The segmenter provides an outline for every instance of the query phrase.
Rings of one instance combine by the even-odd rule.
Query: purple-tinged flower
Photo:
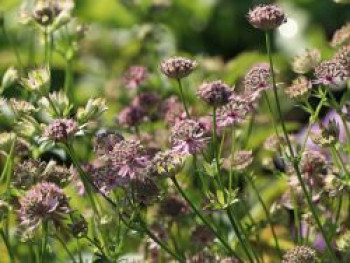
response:
[[[287,21],[286,15],[281,7],[274,5],[258,5],[249,11],[248,16],[248,20],[251,25],[256,28],[264,30],[271,30],[276,28]]]
[[[182,169],[183,165],[183,159],[182,155],[174,151],[170,150],[165,150],[167,151],[161,151],[157,152],[150,163],[147,168],[147,176],[151,178],[158,176],[170,177],[174,176]]]
[[[145,92],[138,94],[133,100],[131,104],[133,105],[131,106],[137,107],[141,109],[145,112],[149,112],[155,109],[158,105],[160,101],[160,97],[155,93],[147,92]]]
[[[94,151],[100,156],[104,156],[104,155],[108,156],[110,152],[112,152],[115,145],[116,144],[120,142],[124,139],[122,135],[116,132],[107,131],[96,135],[95,137],[94,146]]]
[[[232,93],[232,89],[226,84],[220,80],[209,82],[204,82],[197,91],[197,96],[211,106],[215,107],[222,106],[228,103],[230,97]]]
[[[176,122],[186,119],[186,114],[181,103],[176,96],[172,96],[168,98],[161,104],[160,109],[160,114],[161,116],[168,125],[171,126],[175,125]]]
[[[260,91],[272,88],[271,84],[270,83],[271,74],[270,67],[268,63],[258,63],[251,68],[245,76],[244,81],[245,90],[250,92],[255,91]]]
[[[20,208],[18,212],[20,220],[22,225],[29,228],[30,230],[34,230],[42,221],[53,221],[57,226],[64,217],[64,215],[70,213],[71,209],[69,208],[68,199],[61,189],[53,183],[41,182],[36,185],[29,190],[25,195],[19,199]]]
[[[291,98],[300,98],[307,95],[310,90],[311,90],[312,86],[312,82],[307,79],[306,77],[302,76],[300,76],[294,80],[291,86],[287,87],[285,91],[287,95]]]
[[[350,45],[346,45],[339,49],[334,56],[334,59],[338,61],[349,71],[350,71]]]
[[[42,174],[43,180],[47,182],[53,183],[60,187],[64,187],[69,183],[70,183],[72,176],[72,170],[73,168],[70,169],[63,165],[58,164],[54,161],[50,161],[50,162],[46,164],[45,163],[46,167]]]
[[[347,80],[350,76],[350,73],[348,69],[344,67],[344,66],[340,61],[336,59],[332,59],[332,60],[325,61],[320,64],[320,65],[316,67],[314,72],[316,79],[313,83],[318,84],[328,85],[334,87],[338,87],[343,85]]]
[[[256,110],[258,106],[258,101],[261,97],[261,91],[259,90],[255,91],[245,91],[244,93],[240,94],[234,94],[230,99],[241,103],[245,105],[247,110],[250,112],[252,112]]]
[[[42,179],[42,174],[45,168],[46,164],[33,159],[29,159],[15,165],[14,168],[12,180],[12,183],[15,188],[24,189],[28,189],[37,183]]]
[[[296,246],[290,250],[285,253],[282,260],[282,263],[314,263],[318,262],[316,252],[313,248],[306,246]]]
[[[335,145],[339,140],[339,125],[335,119],[331,119],[328,123],[327,125],[323,125],[322,122],[319,124],[320,130],[320,132],[312,132],[310,136],[314,143],[321,146],[328,147]]]
[[[160,213],[167,216],[174,218],[178,218],[183,216],[189,213],[189,207],[186,201],[179,197],[175,195],[171,195],[161,202],[160,207]]]
[[[238,124],[244,121],[250,111],[250,108],[244,100],[242,100],[242,97],[233,95],[230,98],[230,102],[222,107],[218,108],[217,115],[217,123],[218,127],[226,127]]]
[[[172,57],[161,62],[160,64],[160,68],[161,72],[169,78],[180,79],[186,77],[191,74],[194,69],[195,69],[197,65],[196,61],[182,57]]]
[[[294,72],[300,74],[304,74],[309,72],[312,70],[320,63],[321,59],[321,54],[319,50],[317,49],[310,49],[312,50],[307,50],[303,53],[293,58],[292,64],[292,68]]]
[[[213,241],[215,237],[212,231],[205,225],[200,225],[196,227],[191,234],[191,240],[193,243],[195,245],[202,248],[208,245]]]
[[[136,89],[147,79],[148,75],[148,73],[147,68],[146,68],[142,66],[132,66],[126,71],[123,77],[123,82],[126,87],[131,90]]]
[[[52,140],[56,142],[60,142],[69,140],[78,130],[78,126],[77,122],[72,119],[56,119],[48,126],[47,126],[44,132],[45,136]]]
[[[340,46],[344,44],[349,44],[350,42],[350,23],[348,23],[344,25],[334,33],[331,42],[331,46],[336,47],[336,46]]]
[[[207,140],[204,136],[204,131],[198,122],[190,119],[186,119],[178,122],[172,127],[171,133],[170,140],[173,146],[174,151],[183,154],[194,154],[199,152],[205,148]]]
[[[134,179],[140,175],[139,173],[142,169],[146,168],[149,163],[148,157],[144,155],[145,151],[140,142],[135,140],[123,140],[115,145],[112,152],[110,154],[110,159],[113,166],[118,170],[117,174],[123,178],[127,178]]]
[[[145,112],[139,107],[131,106],[127,106],[120,112],[117,118],[117,122],[121,125],[127,127],[134,127],[139,125],[143,120],[145,116]]]

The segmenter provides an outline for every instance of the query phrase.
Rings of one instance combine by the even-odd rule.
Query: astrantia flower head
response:
[[[107,132],[103,132],[96,135],[94,145],[94,151],[100,156],[109,155],[110,152],[112,152],[115,145],[125,139],[123,137],[121,134],[115,132],[105,131]]]
[[[251,25],[256,28],[264,30],[271,30],[276,28],[287,21],[286,15],[281,7],[274,5],[259,5],[250,10],[248,14],[248,20]]]
[[[20,220],[22,225],[29,228],[29,229],[33,230],[43,221],[51,221],[57,224],[63,219],[64,215],[69,213],[71,210],[68,203],[68,199],[61,189],[52,183],[43,182],[36,185],[29,190],[24,196],[19,199],[20,207],[19,212],[18,210]]]
[[[312,70],[320,63],[321,59],[321,54],[319,50],[317,49],[310,49],[312,50],[307,50],[303,53],[293,58],[292,64],[292,68],[294,72],[300,74],[304,74],[309,72]]]
[[[196,121],[188,119],[177,122],[171,131],[171,135],[170,140],[173,146],[173,148],[176,152],[184,154],[194,154],[201,151],[206,146],[207,138],[204,137],[204,131],[200,124]]]
[[[340,61],[336,59],[332,59],[332,60],[325,61],[320,64],[320,65],[316,67],[314,72],[316,79],[314,82],[317,84],[330,85],[328,86],[337,87],[342,86],[350,76],[349,68],[348,70]]]
[[[44,181],[50,182],[55,184],[60,187],[65,187],[70,181],[72,176],[72,172],[71,169],[67,168],[66,166],[57,164],[55,161],[50,161],[46,166],[45,170],[43,172],[42,176]]]
[[[145,168],[149,164],[148,160],[145,155],[145,151],[140,142],[136,140],[123,140],[118,143],[114,146],[113,150],[110,154],[110,159],[113,165],[118,171],[118,175],[132,179],[136,178],[140,169]]]
[[[169,150],[165,150],[167,151],[161,151],[157,152],[155,156],[153,158],[147,169],[148,173],[148,176],[152,177],[155,176],[160,176],[169,177],[174,176],[182,169],[183,165],[183,156],[175,151]]]
[[[19,100],[12,98],[9,102],[10,106],[13,111],[17,116],[17,117],[25,115],[28,115],[36,111],[35,107],[29,102],[23,100]]]
[[[170,78],[179,79],[186,77],[191,74],[194,69],[195,69],[197,65],[196,61],[182,57],[172,57],[161,62],[160,65],[160,69],[163,74]]]
[[[185,215],[189,213],[189,207],[186,201],[179,197],[175,195],[171,195],[161,202],[160,209],[160,213],[167,216],[174,218],[177,218]]]
[[[255,65],[254,65],[245,76],[244,80],[244,84],[246,91],[259,91],[269,89],[272,87],[270,83],[271,72],[270,71],[270,67],[268,63],[259,63]]]
[[[155,109],[160,101],[160,97],[155,93],[147,92],[143,92],[139,94],[133,99],[133,100],[131,104],[135,107],[137,107],[143,110],[144,112],[149,113],[150,111]]]
[[[191,234],[191,240],[195,246],[204,247],[208,245],[213,241],[215,236],[214,235],[212,231],[205,225],[198,225]]]
[[[40,162],[32,159],[30,159],[19,163],[14,166],[14,170],[12,179],[12,183],[14,187],[21,189],[28,189],[38,182],[42,179],[42,174],[44,170],[46,165],[44,162]]]
[[[145,116],[145,112],[139,107],[133,106],[128,106],[122,110],[119,114],[117,120],[120,125],[127,127],[134,127],[139,125]]]
[[[344,25],[333,34],[333,39],[332,37],[331,45],[334,47],[339,46],[345,44],[349,44],[350,42],[350,23],[348,23]]]
[[[240,96],[236,97],[237,96],[233,95],[230,98],[230,102],[222,107],[218,108],[217,115],[217,125],[220,127],[226,127],[238,124],[244,121],[246,118],[251,108],[250,107]]]
[[[197,91],[197,96],[208,104],[215,107],[221,106],[227,104],[232,93],[232,89],[226,84],[219,80],[217,81],[207,82],[203,83]]]
[[[282,263],[315,263],[317,262],[317,258],[316,251],[313,249],[309,247],[305,246],[296,246],[287,252],[283,257]]]
[[[350,70],[350,45],[346,45],[339,49],[335,55],[334,54],[334,59],[343,65],[346,69]]]
[[[123,77],[123,82],[126,87],[131,90],[136,89],[147,79],[148,75],[148,73],[147,68],[146,68],[142,66],[131,66],[126,72]]]
[[[293,82],[291,86],[287,87],[285,91],[287,95],[291,98],[300,98],[307,95],[307,93],[311,90],[312,86],[312,82],[307,79],[306,77],[302,76],[301,76],[296,79]]]
[[[44,132],[45,136],[55,142],[65,142],[73,137],[78,130],[78,124],[72,119],[55,119],[51,124],[47,126]]]
[[[311,138],[315,144],[320,145],[326,147],[332,146],[339,141],[339,132],[340,134],[339,126],[336,120],[334,119],[333,119],[328,122],[328,125],[324,125],[321,123],[319,124],[320,128],[320,132],[318,133],[312,133],[310,137],[312,137]]]
[[[160,114],[161,116],[167,124],[171,126],[173,125],[180,120],[186,119],[185,118],[185,113],[182,105],[179,100],[176,96],[172,96],[168,98],[161,104],[160,110]]]

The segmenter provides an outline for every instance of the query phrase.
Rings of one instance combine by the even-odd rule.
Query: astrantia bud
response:
[[[108,132],[103,132],[96,135],[94,145],[94,151],[100,156],[104,156],[104,155],[108,156],[109,154],[113,149],[115,145],[125,139],[123,137],[121,134],[114,132],[106,131]]]
[[[291,86],[287,87],[285,91],[287,95],[291,98],[300,98],[307,95],[310,90],[311,90],[312,86],[312,82],[307,79],[306,77],[302,76],[301,76],[296,79],[293,82]]]
[[[68,98],[65,93],[61,92],[55,92],[48,94],[49,98],[45,97],[41,98],[38,103],[41,110],[49,115],[49,116],[54,117],[62,116],[67,117],[70,115],[71,110],[73,107],[70,103]]]
[[[10,98],[9,104],[11,108],[18,118],[19,117],[25,115],[29,115],[34,112],[36,111],[35,107],[30,103],[26,101],[22,100],[18,100],[13,98],[11,100]]]
[[[33,70],[28,73],[28,78],[22,78],[22,85],[29,90],[35,92],[42,94],[46,94],[48,91],[50,83],[50,73],[48,69],[43,67],[38,69]]]
[[[45,168],[45,164],[44,162],[40,162],[32,159],[29,159],[15,165],[14,168],[13,176],[12,181],[13,186],[19,189],[28,189],[38,182],[42,179],[42,174]]]
[[[186,77],[191,74],[194,69],[195,69],[197,65],[196,61],[181,57],[172,57],[161,62],[160,65],[160,69],[163,74],[170,78],[179,79]]]
[[[321,54],[319,50],[317,49],[313,49],[311,50],[307,50],[303,53],[293,58],[292,64],[292,68],[294,72],[300,74],[304,74],[309,72],[312,70],[320,63],[321,59]]]
[[[18,70],[12,67],[8,68],[10,69],[7,69],[3,76],[2,80],[1,89],[3,90],[10,87],[11,86],[15,83],[16,83],[19,78]]]
[[[84,109],[82,108],[78,109],[77,116],[77,121],[80,123],[84,123],[86,122],[95,120],[99,118],[108,108],[107,108],[105,99],[99,98],[95,99],[89,99]]]
[[[333,34],[333,39],[332,37],[331,45],[334,47],[350,43],[350,23],[348,23],[344,25]]]
[[[48,126],[47,126],[44,133],[46,137],[56,142],[65,142],[74,136],[74,135],[78,130],[78,124],[72,119],[56,119]]]
[[[162,176],[169,177],[174,176],[182,169],[184,160],[182,156],[174,151],[169,150],[163,152],[161,151],[156,154],[152,160],[147,170],[150,177],[157,176]]]
[[[275,5],[259,5],[250,10],[248,14],[248,20],[252,26],[259,29],[266,30],[270,30],[274,29],[278,27],[282,24],[286,22],[286,17],[284,12],[283,9]]]
[[[62,165],[58,165],[55,161],[50,161],[46,166],[46,167],[42,174],[43,180],[49,182],[54,183],[60,187],[65,187],[70,181],[72,176],[72,172],[71,169],[67,168],[68,167]]]
[[[272,88],[272,85],[270,85],[270,79],[271,75],[270,66],[268,63],[258,63],[253,66],[245,76],[244,80],[244,84],[246,91],[259,91],[268,89]]]
[[[282,263],[316,263],[317,261],[316,251],[313,249],[309,247],[305,246],[297,246],[287,252],[283,257]]]
[[[347,80],[350,76],[350,72],[349,69],[345,68],[343,64],[339,61],[337,59],[333,59],[331,60],[325,61],[320,64],[320,65],[316,67],[314,73],[316,78],[315,83],[318,84],[328,85],[334,88],[337,87],[341,87]]]
[[[222,106],[228,103],[230,97],[232,93],[232,89],[226,84],[219,80],[218,81],[208,82],[203,83],[197,91],[197,96],[208,104],[214,107]]]

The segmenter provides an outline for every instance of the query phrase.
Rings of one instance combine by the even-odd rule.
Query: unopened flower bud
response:
[[[270,30],[274,29],[278,27],[287,21],[284,11],[279,7],[275,5],[259,5],[249,11],[248,16],[248,20],[252,26],[259,29],[266,30]]]
[[[28,78],[23,78],[22,81],[23,86],[29,90],[35,92],[42,94],[46,94],[49,88],[50,82],[50,73],[48,69],[48,68],[43,67],[30,71],[28,74]]]
[[[321,60],[321,55],[319,50],[317,49],[313,49],[311,50],[307,50],[303,53],[293,58],[292,64],[292,68],[294,72],[300,74],[304,74],[309,72],[315,68],[319,63]]]
[[[12,67],[10,67],[4,74],[2,79],[2,83],[1,85],[3,90],[10,87],[11,86],[15,83],[16,83],[19,78],[18,70]]]
[[[179,79],[186,77],[191,74],[194,69],[195,69],[197,65],[196,61],[181,57],[172,57],[161,62],[160,65],[160,69],[163,74],[170,78]]]

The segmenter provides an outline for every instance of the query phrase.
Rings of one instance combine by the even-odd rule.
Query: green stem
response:
[[[230,246],[226,240],[220,235],[208,220],[201,213],[188,197],[182,189],[175,177],[171,177],[171,179],[176,188],[180,194],[186,201],[189,204],[193,211],[201,220],[213,233],[219,240],[223,245],[229,252],[229,253],[237,258],[240,262],[244,262],[238,255]]]
[[[283,254],[280,248],[277,235],[275,231],[273,223],[271,218],[270,213],[256,186],[252,178],[248,175],[249,176],[246,176],[248,182],[249,182],[253,189],[266,215],[266,218],[270,226],[271,230],[274,240],[276,248],[276,249],[278,252],[281,259]]]
[[[42,236],[41,251],[41,255],[40,262],[43,263],[47,261],[45,261],[46,251],[48,235],[48,222],[46,221],[44,221],[42,225]]]
[[[217,137],[216,112],[216,107],[213,107],[213,136],[212,141],[213,139],[213,144],[215,160],[217,171],[217,178],[219,186],[223,192],[223,189],[224,191],[223,184],[221,179],[221,175],[220,158],[220,153],[218,147]]]
[[[184,95],[183,90],[181,79],[177,79],[179,91],[180,93],[180,97],[184,107],[186,114],[187,118],[190,118],[190,114],[188,109]]]
[[[9,256],[9,261],[10,263],[14,263],[15,261],[15,259],[14,254],[12,250],[8,239],[3,230],[4,229],[0,229],[0,234],[3,240],[8,252]]]
[[[71,87],[72,89],[73,75],[73,64],[71,59],[67,59],[66,64],[65,74],[65,78],[64,89],[65,93],[69,99],[72,99],[72,92]]]
[[[312,200],[308,192],[304,182],[298,166],[298,162],[295,158],[293,149],[290,141],[288,135],[287,131],[282,114],[281,108],[277,91],[277,88],[274,73],[272,57],[271,51],[270,36],[271,31],[266,31],[266,46],[270,64],[270,69],[272,77],[273,85],[273,89],[276,105],[283,131],[292,159],[294,169],[297,175],[298,180],[301,186],[303,193],[305,196],[309,207],[317,225],[326,243],[327,249],[332,258],[334,262],[339,262],[335,255],[330,242],[326,233],[322,225],[315,208]]]

